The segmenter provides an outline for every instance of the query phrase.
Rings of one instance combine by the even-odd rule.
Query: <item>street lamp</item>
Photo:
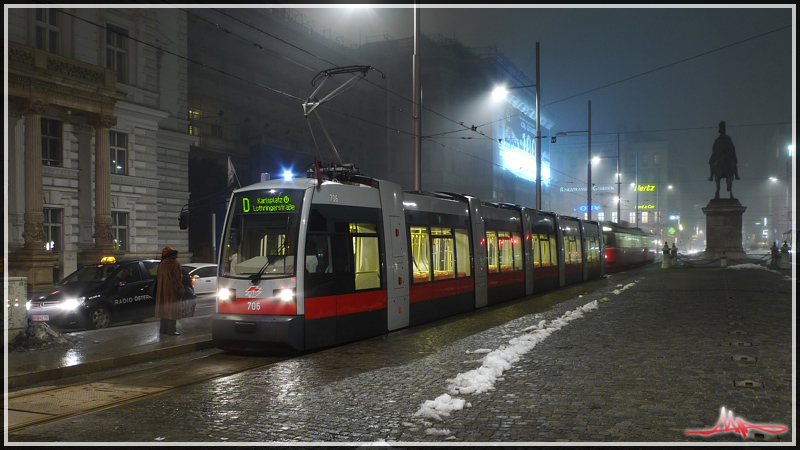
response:
[[[591,220],[592,201],[591,198],[592,185],[591,178],[591,166],[592,162],[591,151],[591,99],[588,102],[588,130],[561,132],[557,133],[551,140],[552,144],[556,142],[556,138],[560,136],[566,136],[570,133],[581,133],[586,132],[588,137],[587,162],[587,198],[588,220]],[[538,138],[538,125],[537,127],[537,140]]]
[[[509,89],[519,89],[535,87],[536,130],[536,193],[535,206],[537,210],[541,210],[541,199],[542,195],[541,190],[541,147],[540,112],[540,83],[539,42],[535,42],[535,48],[536,84],[521,86],[516,86],[508,87],[500,86],[494,89],[491,96],[495,99],[505,99]]]

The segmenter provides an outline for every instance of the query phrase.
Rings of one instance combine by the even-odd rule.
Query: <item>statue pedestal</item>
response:
[[[706,247],[704,259],[718,259],[724,254],[729,259],[746,259],[746,254],[742,247],[742,216],[746,208],[736,199],[712,199],[702,211],[706,216]]]

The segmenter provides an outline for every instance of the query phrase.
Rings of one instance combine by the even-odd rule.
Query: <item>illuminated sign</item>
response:
[[[640,209],[655,209],[655,205],[649,204],[647,205],[638,205],[637,208]]]
[[[560,187],[559,190],[561,192],[587,192],[587,187],[583,187],[569,187],[571,188]],[[617,189],[612,186],[592,185],[592,190],[597,192],[606,191],[614,191]]]
[[[577,208],[578,209],[573,209],[573,211],[578,211],[585,212],[589,211],[587,205],[582,205]],[[599,205],[592,205],[591,210],[594,211],[599,211],[601,210],[601,206]]]
[[[635,191],[636,190],[640,192],[652,192],[656,191],[656,185],[650,184],[646,184],[648,185],[639,185],[635,187]]]
[[[499,112],[504,116],[503,120],[496,122],[495,133],[499,138],[498,148],[500,159],[500,165],[505,169],[524,179],[535,181],[537,176],[536,155],[536,125],[532,122],[514,106],[509,104],[505,104]],[[541,162],[542,166],[541,179],[544,183],[549,182],[551,173],[550,168],[549,155],[543,152]]]
[[[669,227],[668,230],[667,230],[670,235],[674,235],[676,231],[674,227]]]
[[[287,192],[265,191],[246,193],[239,197],[240,214],[289,212],[293,213],[298,211],[298,205],[302,202],[303,191]]]

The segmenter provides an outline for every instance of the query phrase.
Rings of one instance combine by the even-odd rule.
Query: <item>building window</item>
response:
[[[110,131],[109,134],[109,138],[111,173],[116,174],[128,175],[128,164],[127,159],[128,136],[127,134]]]
[[[617,213],[616,212],[612,212],[612,222],[617,223],[618,221]]]
[[[58,252],[62,250],[62,237],[63,215],[63,210],[55,208],[44,208],[44,214],[43,225],[46,236],[45,241],[45,249],[54,252]]]
[[[128,227],[129,217],[128,213],[116,212],[112,212],[112,231],[114,238],[114,250],[127,251],[129,250],[129,231]]]
[[[45,166],[55,166],[59,167],[63,164],[61,127],[61,122],[53,119],[41,118],[41,136],[42,164]]]
[[[37,49],[53,53],[59,53],[60,37],[60,20],[58,9],[36,9],[36,29],[35,44]]]
[[[629,217],[629,222],[632,223],[636,223],[636,212],[630,212]]]
[[[604,212],[598,212],[598,215],[597,220],[599,221],[603,221],[605,220],[604,216]]]
[[[106,68],[116,71],[117,75],[116,81],[122,83],[128,83],[127,71],[128,67],[127,60],[127,43],[128,31],[114,25],[108,24],[106,30]]]
[[[649,217],[649,213],[648,211],[644,211],[640,214],[642,214],[642,223],[648,223]]]

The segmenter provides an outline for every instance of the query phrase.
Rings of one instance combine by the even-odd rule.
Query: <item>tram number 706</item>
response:
[[[260,310],[260,302],[247,302],[247,310],[250,311],[256,311]]]

